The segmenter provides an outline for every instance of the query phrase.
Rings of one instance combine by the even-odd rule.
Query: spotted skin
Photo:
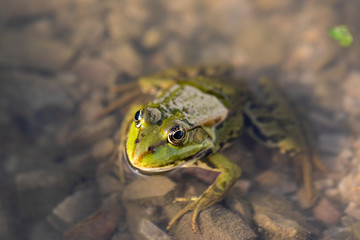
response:
[[[153,100],[130,110],[123,124],[120,151],[126,158],[130,166],[136,171],[146,174],[159,174],[181,167],[194,166],[209,169],[220,173],[214,183],[209,186],[204,193],[197,197],[177,199],[177,201],[189,201],[188,205],[173,217],[169,224],[168,229],[186,212],[192,211],[192,228],[194,232],[198,231],[196,219],[200,211],[221,200],[241,174],[241,169],[234,163],[219,152],[231,142],[245,131],[259,142],[269,147],[279,149],[280,153],[288,154],[292,160],[302,167],[304,185],[309,198],[312,198],[312,166],[322,167],[321,163],[315,159],[308,133],[299,123],[298,118],[291,107],[286,106],[287,101],[268,80],[261,80],[260,85],[264,94],[266,103],[261,103],[249,89],[245,82],[237,80],[231,84],[224,83],[231,79],[231,68],[222,66],[214,67],[188,67],[177,69],[171,69],[142,78],[138,81],[143,94],[151,94],[155,96]],[[135,121],[130,119],[140,111],[140,119],[137,114]]]

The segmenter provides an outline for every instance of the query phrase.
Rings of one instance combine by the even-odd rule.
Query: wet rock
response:
[[[311,234],[315,234],[317,233],[316,229],[311,228],[307,223],[303,216],[294,210],[290,202],[283,198],[274,195],[263,193],[256,193],[251,196],[251,203],[253,207],[255,214],[253,218],[255,222],[264,234],[271,239],[308,239]]]
[[[351,228],[350,230],[342,227],[334,227],[329,229],[328,228],[325,232],[324,230],[323,237],[320,239],[323,240],[342,239],[353,240],[355,240],[353,235],[351,232]]]
[[[98,181],[100,192],[104,195],[105,195],[118,192],[122,190],[123,186],[119,180],[119,179],[116,178],[110,175],[104,175],[99,177]]]
[[[44,221],[39,221],[41,222],[36,222],[32,227],[32,228],[29,239],[44,240],[50,240],[48,239],[55,240],[61,240],[62,238],[62,234],[54,229],[48,222]]]
[[[93,58],[85,57],[83,58],[82,58],[74,65],[73,70],[77,77],[83,81],[84,81],[88,82],[96,87],[105,87],[114,79],[116,74],[113,68],[108,64],[102,60],[97,58]]]
[[[1,105],[6,106],[12,113],[26,118],[30,123],[39,124],[41,114],[45,118],[46,113],[50,115],[49,117],[54,121],[60,119],[74,108],[75,103],[68,97],[66,89],[63,84],[52,80],[53,79],[44,78],[34,74],[10,73],[3,73],[0,78],[0,94],[3,98],[0,101]],[[51,111],[51,109],[56,111]]]
[[[93,168],[94,166],[94,164],[92,164],[91,157],[92,156],[88,153],[83,153],[85,154],[81,154],[68,157],[66,160],[67,165],[70,171],[76,172],[77,174],[85,172],[87,172]]]
[[[1,2],[0,14],[3,18],[8,19],[22,17],[24,18],[29,17],[33,17],[37,15],[53,13],[57,9],[62,7],[66,5],[70,1],[64,0],[65,1],[50,0],[45,2],[41,0],[32,0],[31,2],[24,0],[15,0],[13,1],[7,1]]]
[[[346,201],[350,201],[354,202],[358,205],[360,205],[360,166],[358,166],[358,167],[354,169],[345,177],[342,180],[339,184],[338,187],[342,196],[342,198]]]
[[[131,200],[137,200],[149,198],[155,198],[162,197],[174,189],[175,183],[168,178],[163,176],[152,176],[150,177],[138,178],[125,187],[123,195],[123,199],[128,201]]]
[[[338,133],[340,134],[332,133],[324,133],[319,136],[319,141],[318,139],[319,145],[319,149],[320,151],[334,154],[338,154],[342,149],[342,148],[345,144],[348,137],[344,134]]]
[[[68,144],[83,145],[90,144],[98,141],[108,137],[116,130],[117,124],[116,118],[114,116],[110,116],[102,119],[96,122],[90,123],[83,126],[79,129],[71,134],[67,139]]]
[[[159,29],[155,28],[149,28],[145,33],[143,37],[142,42],[143,47],[147,49],[151,49],[155,48],[160,45],[163,39],[162,33]]]
[[[103,24],[100,20],[93,17],[82,20],[75,25],[74,26],[73,33],[71,36],[71,40],[70,40],[73,46],[77,48],[81,47],[85,49],[94,47],[103,39],[105,31]]]
[[[139,225],[139,232],[143,237],[143,239],[152,240],[171,240],[171,237],[153,223],[150,221],[146,219],[142,219]]]
[[[293,179],[292,179],[288,176],[286,174],[282,174],[271,170],[268,170],[261,173],[255,177],[255,181],[259,183],[264,189],[270,190],[270,191],[284,194],[285,193],[295,192],[297,188],[296,184]]]
[[[287,8],[292,7],[290,6],[296,2],[292,0],[257,0],[253,2],[255,3],[255,4],[258,9],[265,12],[274,11],[280,11],[285,9],[289,9]]]
[[[68,184],[66,180],[66,176],[59,170],[54,171],[38,170],[34,170],[36,171],[31,171],[17,174],[15,177],[15,181],[17,189],[18,194],[19,208],[21,216],[24,217],[40,218],[45,216],[45,214],[48,214],[53,207],[57,204],[59,200],[65,197],[67,192]]]
[[[113,240],[132,240],[134,239],[130,234],[126,233],[117,233],[110,239]]]
[[[96,160],[100,160],[104,159],[110,155],[112,153],[113,153],[115,147],[114,142],[112,139],[105,139],[95,144],[92,149],[92,155]]]
[[[360,239],[360,222],[355,223],[352,227],[352,232],[355,238],[358,240]]]
[[[360,206],[359,206],[353,202],[350,202],[346,208],[344,212],[348,215],[354,218],[359,221],[360,221]]]
[[[257,22],[253,22],[252,24],[248,24],[241,30],[237,36],[236,43],[235,42],[236,51],[244,52],[246,60],[247,64],[256,68],[269,67],[277,65],[282,60],[284,53],[284,43],[279,33],[276,32],[277,30],[263,23]]]
[[[252,215],[250,203],[244,198],[245,197],[247,192],[245,192],[238,186],[233,186],[232,188],[226,196],[225,199],[226,204],[229,208],[231,210],[238,213],[245,219],[247,223],[251,223],[252,219]]]
[[[266,187],[270,187],[274,186],[278,183],[279,179],[279,173],[269,170],[261,173],[255,177],[255,181],[259,183],[261,185]]]
[[[360,90],[359,92],[360,86],[360,72],[356,71],[354,71],[349,73],[347,77],[343,86],[343,88],[345,92],[343,101],[343,105],[346,110],[350,113],[356,114],[360,114]]]
[[[64,233],[64,239],[71,240],[97,240],[101,239],[103,240],[110,239],[123,215],[123,211],[121,207],[116,207],[118,208],[114,208],[106,210],[101,210],[93,214],[84,220],[77,224],[72,228]]]
[[[10,235],[9,223],[8,219],[9,220],[7,215],[3,208],[3,204],[0,200],[0,238],[5,239]]]
[[[50,71],[57,71],[61,69],[71,60],[75,53],[75,50],[62,43],[57,40],[38,35],[11,32],[3,35],[0,38],[0,63],[1,65],[17,67],[30,67]]]
[[[256,239],[256,235],[242,218],[217,204],[202,211],[201,211],[197,219],[199,230],[195,235],[193,232],[191,226],[191,222],[192,212],[186,214],[174,224],[170,230],[175,236],[176,239],[223,239]],[[170,220],[181,208],[173,204],[166,207],[166,212]]]
[[[319,202],[313,209],[313,213],[316,218],[326,224],[332,225],[338,222],[341,216],[341,214],[339,210],[330,202],[326,198],[322,198]]]
[[[104,51],[102,56],[104,60],[105,60],[111,63],[117,69],[121,72],[125,72],[132,75],[137,75],[141,66],[141,62],[140,57],[135,50],[130,44],[120,44],[116,46],[113,46],[110,48]]]
[[[81,190],[67,197],[53,209],[51,214],[48,218],[48,220],[56,229],[63,230],[83,219],[95,211],[99,204],[99,200],[96,192],[92,188],[87,190]]]

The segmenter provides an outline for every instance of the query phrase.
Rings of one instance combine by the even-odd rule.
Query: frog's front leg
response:
[[[220,171],[220,173],[213,184],[208,187],[204,193],[197,197],[195,197],[180,199],[180,201],[191,201],[187,206],[180,211],[172,218],[167,227],[168,231],[174,223],[183,215],[189,211],[193,211],[192,220],[192,228],[194,233],[198,232],[197,231],[196,224],[196,220],[198,215],[200,211],[207,208],[220,201],[223,197],[228,191],[234,183],[241,175],[241,169],[234,163],[224,156],[220,154],[216,154],[208,157],[209,164],[215,166],[216,171]]]

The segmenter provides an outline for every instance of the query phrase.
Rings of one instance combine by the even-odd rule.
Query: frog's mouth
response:
[[[125,157],[127,164],[132,171],[138,174],[145,175],[159,175],[164,174],[178,168],[182,167],[186,167],[191,165],[198,160],[204,157],[205,157],[211,153],[207,150],[203,150],[205,151],[201,151],[190,157],[182,160],[173,164],[161,167],[154,167],[150,168],[146,167],[141,167],[133,165],[130,161],[128,155],[126,151],[123,155]]]

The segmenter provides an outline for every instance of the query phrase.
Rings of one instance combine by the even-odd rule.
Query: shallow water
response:
[[[149,239],[181,239],[198,238],[209,239],[209,235],[231,239],[244,233],[243,238],[271,239],[264,216],[271,219],[273,226],[286,220],[293,223],[286,226],[288,231],[295,229],[295,235],[275,232],[272,237],[307,239],[359,239],[360,203],[360,137],[360,71],[359,20],[360,2],[353,0],[310,1],[280,0],[171,1],[117,0],[2,0],[0,6],[0,239],[62,239],[65,231],[68,239]],[[105,106],[117,99],[117,95],[109,91],[109,87],[134,81],[140,76],[175,66],[213,63],[229,63],[236,68],[236,75],[251,80],[268,75],[297,103],[301,106],[308,117],[320,158],[329,169],[329,173],[315,173],[314,184],[319,195],[314,207],[308,209],[302,198],[291,167],[287,167],[285,157],[256,145],[247,146],[242,139],[234,143],[237,147],[227,150],[228,156],[238,162],[245,172],[226,200],[200,215],[200,233],[193,236],[188,215],[170,232],[165,230],[169,217],[179,205],[170,203],[176,196],[199,194],[215,177],[203,172],[190,171],[176,172],[161,178],[139,178],[128,172],[132,185],[124,185],[119,182],[108,163],[117,144],[118,132],[126,107],[106,116],[100,120],[93,119]],[[328,36],[329,28],[345,23],[354,37],[354,45],[345,49]],[[127,106],[141,97],[128,96]],[[84,225],[83,232],[75,225],[82,221]],[[279,206],[288,206],[281,212]]]

